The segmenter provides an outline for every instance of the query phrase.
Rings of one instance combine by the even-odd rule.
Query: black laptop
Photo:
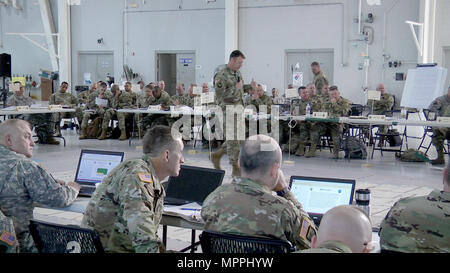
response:
[[[81,187],[79,194],[79,196],[84,196],[91,197],[97,186],[111,171],[123,161],[124,152],[103,151],[95,150],[88,150],[82,149],[80,155],[75,180]]]
[[[201,205],[208,195],[221,185],[226,171],[207,168],[198,167],[182,165],[179,176],[175,177],[170,177],[167,185],[166,196],[164,202],[165,205],[182,205],[195,202]]]
[[[352,204],[353,196],[355,188],[355,180],[328,178],[307,177],[297,176],[291,176],[290,181],[290,187],[291,191],[317,226],[319,225],[323,215],[331,208],[341,205],[348,205]]]

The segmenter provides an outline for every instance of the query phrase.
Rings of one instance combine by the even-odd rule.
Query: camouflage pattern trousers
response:
[[[320,123],[315,123],[310,132],[311,144],[317,144],[319,140],[320,136],[325,135],[328,133],[330,134],[333,142],[333,152],[335,153],[339,151],[340,143],[342,138],[343,128],[343,124],[333,123],[327,123],[324,122]]]
[[[104,115],[103,121],[102,124],[102,129],[107,129],[109,124],[111,120],[117,118],[118,122],[118,126],[120,130],[124,130],[126,129],[125,125],[125,121],[128,116],[133,115],[130,113],[120,113],[113,109],[107,109]]]
[[[106,112],[106,109],[97,109],[95,113],[89,112],[85,112],[83,115],[83,117],[81,125],[81,129],[86,129],[88,125],[88,123],[90,119],[94,119],[97,117],[99,117],[103,119]]]
[[[447,139],[450,139],[450,128],[433,128],[432,144],[436,147],[437,150],[443,150],[444,145],[444,141]]]

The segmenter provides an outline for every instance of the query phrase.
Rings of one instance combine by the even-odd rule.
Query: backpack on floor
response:
[[[101,133],[102,129],[101,128],[102,122],[102,118],[98,117],[97,117],[90,123],[86,129],[86,138],[91,139],[95,139],[99,137]]]
[[[430,161],[426,155],[421,151],[413,149],[408,149],[408,150],[400,154],[398,153],[396,153],[396,157],[401,161],[408,162],[430,162]]]
[[[344,139],[343,144],[343,149],[345,153],[345,158],[356,159],[366,159],[367,157],[367,153],[366,146],[363,141],[357,138],[352,136],[349,136]]]

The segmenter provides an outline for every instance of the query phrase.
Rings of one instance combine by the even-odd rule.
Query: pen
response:
[[[194,211],[198,211],[202,209],[188,208],[181,208],[181,210],[187,210]]]

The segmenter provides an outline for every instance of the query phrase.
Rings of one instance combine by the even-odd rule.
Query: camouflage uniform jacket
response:
[[[248,179],[242,178],[237,178],[230,184],[222,185],[207,197],[203,204],[201,215],[205,223],[205,230],[249,236],[268,237],[276,239],[287,240],[301,249],[310,248],[310,242],[312,238],[316,233],[316,227],[305,211],[303,211],[301,204],[293,197],[292,193],[288,194],[284,197],[273,195],[271,191]]]
[[[89,203],[82,220],[82,226],[94,229],[99,234],[102,244],[106,251],[111,252],[124,252],[139,253],[158,252],[161,245],[157,235],[158,227],[162,217],[163,207],[163,202],[165,195],[165,191],[157,177],[149,156],[144,154],[142,158],[126,160],[109,173],[108,175],[96,190]]]
[[[0,254],[3,253],[17,253],[19,249],[18,248],[18,242],[15,235],[14,226],[12,220],[7,217],[0,211]]]
[[[23,96],[18,97],[20,96],[12,95],[14,96],[9,97],[7,101],[7,106],[30,106],[33,104],[33,100],[29,97]]]
[[[333,104],[330,100],[326,101],[323,105],[322,111],[327,112],[328,114],[328,118],[336,118],[348,116],[351,108],[351,104],[348,100],[341,97],[336,101],[338,102],[334,103]]]
[[[98,91],[86,90],[78,94],[77,98],[78,98],[79,103],[87,104],[89,101],[90,96],[93,92],[97,92]]]
[[[78,104],[78,100],[75,96],[70,93],[67,92],[65,93],[58,92],[51,95],[49,99],[49,104],[52,105],[68,105],[74,107]]]
[[[192,108],[196,105],[197,105],[196,102],[196,97],[198,96],[195,96],[195,95],[191,97],[191,96],[188,95],[187,98],[186,105]]]
[[[380,228],[380,245],[382,250],[386,250],[399,252],[416,253],[430,252],[437,253],[450,253],[450,226],[449,222],[450,212],[450,193],[446,192],[440,192],[436,190],[432,192],[427,196],[405,198],[398,201],[391,209],[381,224]]]
[[[178,99],[179,105],[188,105],[188,102],[189,98],[187,94],[180,95],[178,94],[171,97],[171,104],[174,105],[175,105],[175,104]]]
[[[385,112],[391,110],[394,104],[394,97],[390,94],[386,93],[382,95],[379,101],[375,101],[373,104],[373,114],[376,115],[384,115]],[[370,107],[372,107],[372,100],[368,100],[366,104]]]
[[[171,98],[169,94],[165,91],[162,91],[161,94],[162,95],[158,98],[154,98],[150,105],[160,105],[163,107],[161,108],[169,107],[167,106],[171,105]]]
[[[437,115],[438,116],[446,117],[450,116],[450,99],[448,95],[444,95],[435,99],[430,105],[429,107],[428,107],[431,112],[435,112]],[[438,104],[438,100],[440,101]]]
[[[96,103],[96,99],[97,99],[99,95],[99,91],[95,91],[91,93],[89,97],[89,101],[86,106],[87,109],[99,110],[100,109],[98,105]],[[109,93],[105,92],[103,95],[103,99],[104,99],[108,100],[108,104],[106,108],[106,109],[111,107],[112,103],[112,98]]]
[[[132,97],[129,93],[125,91],[121,91],[121,93],[118,97],[114,96],[113,96],[111,100],[111,104],[113,109],[117,109],[134,108],[134,106],[132,103]]]
[[[311,110],[312,112],[316,112],[320,111],[321,105],[321,104],[316,101],[309,100],[305,101],[303,99],[299,99],[299,100],[294,101],[292,105],[291,112],[292,114],[299,115],[301,116],[306,114],[306,108],[308,104],[310,104]]]
[[[156,99],[152,96],[147,96],[144,92],[144,94],[137,97],[137,104],[138,108],[147,108],[150,104],[151,106],[152,102]]]
[[[0,210],[8,217],[12,219],[20,247],[20,252],[29,252],[33,250],[34,243],[29,233],[29,222],[33,217],[33,210],[37,203],[52,207],[64,207],[70,205],[77,197],[78,191],[69,186],[63,186],[56,182],[51,175],[35,162],[21,154],[16,153],[5,146],[0,145]]]
[[[313,248],[299,251],[296,252],[298,253],[352,253],[351,249],[349,247],[342,243],[338,241],[325,241],[320,244],[317,248]]]
[[[320,71],[319,73],[314,75],[313,84],[315,85],[317,92],[318,95],[320,95],[322,91],[322,89],[327,83],[328,85],[328,80],[326,76],[323,72],[324,71]]]
[[[254,105],[258,111],[259,113],[260,111],[259,106],[262,105],[266,105],[267,112],[269,115],[271,111],[271,107],[273,103],[272,98],[264,94],[263,96],[257,99],[254,99],[250,97],[250,100],[248,101],[248,105]]]
[[[218,105],[224,110],[227,105],[243,105],[243,90],[235,88],[238,82],[238,78],[242,81],[241,73],[238,71],[234,71],[226,67],[217,72],[215,76],[215,88],[217,100]]]

